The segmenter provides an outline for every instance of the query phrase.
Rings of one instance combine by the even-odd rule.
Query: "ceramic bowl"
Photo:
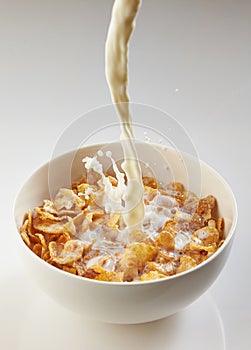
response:
[[[106,282],[93,280],[73,275],[56,268],[45,262],[37,256],[28,248],[20,237],[19,230],[22,223],[24,213],[29,209],[41,204],[44,199],[53,197],[59,188],[69,186],[72,180],[79,178],[83,175],[83,167],[82,158],[95,155],[99,149],[107,149],[111,150],[115,159],[119,160],[123,159],[120,144],[92,145],[65,154],[52,160],[37,170],[24,185],[17,196],[14,208],[14,213],[17,229],[16,233],[18,245],[24,261],[32,279],[57,302],[73,311],[81,314],[87,319],[112,323],[129,324],[142,323],[164,318],[181,310],[197,299],[210,287],[220,274],[229,256],[236,226],[237,210],[234,196],[230,188],[223,178],[214,170],[210,166],[187,154],[181,153],[176,150],[144,143],[136,146],[144,175],[154,176],[161,182],[180,181],[190,190],[201,196],[212,194],[217,198],[219,215],[225,218],[225,242],[214,255],[196,267],[180,274],[158,280],[139,282]],[[109,164],[104,164],[104,168],[108,168]]]

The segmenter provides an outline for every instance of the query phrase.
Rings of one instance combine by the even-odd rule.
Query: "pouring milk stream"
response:
[[[143,187],[141,169],[137,157],[132,126],[132,120],[129,108],[129,98],[127,93],[128,69],[128,43],[134,27],[135,18],[139,9],[141,0],[115,0],[106,43],[106,76],[112,97],[113,101],[116,105],[117,110],[121,121],[121,136],[120,138],[124,155],[124,160],[122,166],[127,178],[127,184],[125,188],[125,192],[122,198],[125,206],[123,218],[127,227],[135,227],[143,222],[145,211],[143,197]]]

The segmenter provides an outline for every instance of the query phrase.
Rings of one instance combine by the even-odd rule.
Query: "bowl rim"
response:
[[[98,148],[108,144],[119,144],[119,142],[113,142],[111,143],[103,143],[97,144],[97,143],[86,145],[78,149],[74,149],[64,153],[44,163],[40,166],[30,175],[19,189],[15,198],[13,208],[13,214],[16,230],[16,234],[24,249],[35,259],[40,263],[53,271],[77,280],[92,284],[97,283],[98,285],[115,286],[138,286],[159,283],[163,283],[174,280],[181,277],[192,273],[202,268],[215,259],[221,254],[234,238],[237,224],[238,214],[237,203],[233,192],[227,181],[210,165],[201,159],[197,159],[200,165],[202,165],[210,170],[223,184],[229,193],[232,199],[233,220],[227,236],[220,248],[207,259],[201,263],[190,269],[175,275],[167,276],[163,278],[144,281],[136,281],[126,282],[128,281],[121,282],[97,280],[72,274],[66,271],[60,269],[48,263],[34,253],[24,242],[20,234],[20,228],[17,223],[15,214],[17,205],[17,201],[22,190],[27,184],[33,176],[45,167],[49,166],[50,162],[58,160],[71,154],[76,154],[80,151],[90,147],[94,147]],[[177,150],[173,148],[158,144],[152,143],[146,145],[151,145],[158,148],[167,149],[171,152],[178,153],[178,152],[188,158],[195,159],[195,157],[185,152]],[[139,143],[144,144],[144,141]]]

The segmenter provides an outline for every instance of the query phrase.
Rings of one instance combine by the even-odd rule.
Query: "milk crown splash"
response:
[[[123,218],[127,227],[134,227],[140,225],[144,218],[145,211],[143,199],[143,187],[141,169],[137,158],[137,154],[134,141],[134,136],[132,128],[132,120],[129,109],[129,98],[127,94],[127,84],[128,76],[127,72],[128,50],[128,43],[134,27],[134,21],[140,6],[140,0],[115,0],[106,43],[106,76],[112,97],[113,101],[116,105],[121,122],[121,136],[120,138],[124,155],[124,160],[122,166],[127,178],[127,184],[123,196],[125,207]]]
[[[91,157],[85,157],[82,162],[85,163],[85,167],[88,171],[92,170],[101,176],[98,182],[103,191],[104,198],[102,200],[102,204],[106,212],[115,212],[115,211],[123,213],[124,209],[123,202],[123,196],[125,192],[126,188],[124,174],[120,172],[114,160],[110,151],[106,151],[106,157],[110,158],[114,172],[118,181],[117,186],[113,186],[108,177],[105,176],[102,165],[97,158],[97,156]],[[102,157],[104,152],[98,151],[98,156]]]

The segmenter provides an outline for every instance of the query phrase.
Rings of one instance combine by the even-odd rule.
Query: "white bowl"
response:
[[[113,323],[130,324],[147,322],[163,318],[175,313],[186,307],[204,293],[217,278],[226,262],[230,252],[237,220],[237,211],[235,199],[231,190],[222,177],[209,166],[186,154],[181,154],[174,150],[154,145],[142,144],[137,145],[139,157],[146,165],[142,164],[142,172],[147,174],[149,170],[153,169],[158,180],[167,182],[175,180],[184,183],[188,189],[195,192],[202,197],[212,193],[217,199],[219,210],[219,215],[225,218],[225,242],[214,255],[196,267],[183,273],[162,279],[143,282],[106,282],[93,280],[73,275],[58,269],[45,262],[37,256],[28,248],[20,237],[19,230],[22,223],[24,213],[29,209],[41,204],[43,200],[55,194],[60,187],[69,186],[71,180],[81,177],[83,173],[82,157],[94,155],[101,148],[111,149],[114,157],[118,159],[122,159],[120,144],[107,145],[92,145],[81,149],[76,152],[70,152],[59,157],[44,165],[31,176],[18,194],[14,208],[14,214],[17,228],[18,244],[22,253],[25,264],[31,275],[32,279],[36,280],[42,289],[56,301],[68,308],[83,315],[87,319]]]

